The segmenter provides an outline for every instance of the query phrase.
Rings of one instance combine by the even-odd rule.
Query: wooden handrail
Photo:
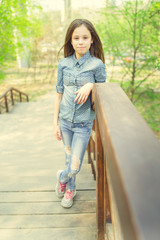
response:
[[[10,87],[1,95],[0,96],[0,115],[1,113],[1,108],[5,109],[6,112],[9,112],[9,102],[10,104],[10,101],[13,106],[15,102],[15,96],[14,92],[20,93],[19,94],[19,100],[21,103],[23,99],[22,96],[25,96],[27,102],[28,100],[29,102],[29,98],[27,94],[23,92],[18,90],[18,89],[11,87]],[[10,98],[8,95],[10,92]],[[2,104],[1,102],[2,100]]]
[[[97,216],[98,240],[104,240],[108,233],[106,227],[106,222],[112,222],[114,239],[117,240],[121,239],[128,240],[158,240],[160,235],[160,193],[159,189],[160,183],[160,144],[158,140],[154,135],[152,131],[130,101],[126,95],[117,83],[104,83],[99,84],[95,84],[94,95],[95,93],[95,144],[91,138],[88,148],[89,160],[94,166],[94,149],[95,151],[96,165],[95,170],[96,174],[97,194]]]

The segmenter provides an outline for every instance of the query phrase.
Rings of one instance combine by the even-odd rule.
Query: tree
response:
[[[41,10],[41,9],[34,1],[30,0],[1,0],[0,5],[0,66],[4,66],[5,62],[11,59],[15,59],[18,54],[25,48],[29,48],[30,46],[30,42],[32,38],[37,36],[40,32],[40,25],[38,21],[37,17],[35,17],[35,10]]]
[[[160,5],[157,1],[151,0],[147,1],[147,2],[139,0],[134,0],[132,1],[128,1],[119,7],[115,6],[107,6],[103,13],[103,22],[99,22],[98,27],[101,37],[103,40],[103,44],[106,54],[112,55],[115,62],[115,59],[122,65],[125,71],[125,75],[128,75],[130,79],[128,89],[130,99],[136,101],[134,98],[135,93],[140,87],[159,67],[159,55],[160,51],[159,38],[159,34],[158,15],[160,11]],[[144,92],[139,93],[143,94]]]

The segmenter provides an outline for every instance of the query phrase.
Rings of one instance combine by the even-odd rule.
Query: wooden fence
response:
[[[29,101],[29,99],[28,95],[12,87],[8,88],[0,97],[0,115],[3,112],[9,112],[9,108],[15,104],[15,102],[21,102],[25,100],[25,101]]]
[[[98,240],[109,239],[107,228],[107,223],[112,223],[113,233],[113,239],[118,240],[160,240],[160,144],[152,131],[130,101],[126,95],[117,83],[102,83],[95,85],[94,93],[95,101],[95,111],[96,117],[92,137],[88,146],[88,155],[89,161],[92,165],[93,172],[95,176],[97,185],[97,220]]]

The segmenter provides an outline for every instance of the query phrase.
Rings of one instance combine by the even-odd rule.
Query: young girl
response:
[[[63,48],[64,48],[64,57],[60,62],[58,68],[58,76],[56,88],[56,94],[54,116],[54,134],[57,140],[63,140],[65,152],[65,169],[57,171],[57,176],[56,193],[59,198],[63,197],[61,203],[63,207],[68,208],[72,206],[74,198],[76,194],[76,187],[75,182],[77,173],[80,171],[85,151],[89,141],[93,122],[95,116],[91,106],[91,96],[90,94],[95,83],[105,82],[106,76],[104,55],[101,42],[97,33],[92,23],[84,19],[75,19],[70,25],[67,31]]]

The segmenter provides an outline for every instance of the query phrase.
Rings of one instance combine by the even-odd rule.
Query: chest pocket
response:
[[[88,71],[86,72],[80,73],[77,77],[77,85],[81,86],[85,85],[85,84],[90,82],[93,83],[95,82],[94,75],[94,73],[90,71]]]
[[[75,85],[75,79],[74,75],[73,75],[67,71],[63,70],[63,81],[64,85],[70,86]]]

